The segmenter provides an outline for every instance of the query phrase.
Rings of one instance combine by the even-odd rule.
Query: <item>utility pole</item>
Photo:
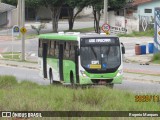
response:
[[[21,60],[24,61],[25,59],[25,34],[22,33],[22,51]],[[21,0],[22,2],[22,27],[25,28],[25,0]]]
[[[104,0],[104,23],[107,23],[108,25],[108,0]]]
[[[25,0],[18,0],[18,25],[20,28],[20,29],[25,27]],[[21,51],[21,60],[24,61],[25,59],[25,34],[21,33],[22,46]]]

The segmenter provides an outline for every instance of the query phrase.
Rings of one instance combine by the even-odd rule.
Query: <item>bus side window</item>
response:
[[[75,44],[71,43],[73,44],[70,44],[70,55],[69,55],[71,60],[75,60]]]
[[[50,56],[50,51],[51,41],[46,42],[48,43],[48,47],[47,56]]]
[[[38,51],[38,56],[41,57],[42,57],[42,49],[43,51],[42,44],[42,40],[39,40],[39,44]]]
[[[70,43],[69,42],[65,42],[64,53],[64,59],[69,59],[69,45]]]
[[[55,57],[58,58],[59,52],[59,44],[56,40],[55,45]]]
[[[55,55],[55,48],[54,50],[55,46],[54,43],[55,45],[55,41],[51,41],[50,44],[50,49],[49,47],[50,53],[48,54],[52,57],[56,56]]]

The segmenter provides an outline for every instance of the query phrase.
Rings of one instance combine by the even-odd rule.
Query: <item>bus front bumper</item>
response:
[[[103,79],[95,78],[94,80],[98,80],[104,82],[106,82],[106,84],[109,83],[117,84],[121,84],[123,79],[123,77],[124,76],[121,75],[117,76],[111,79],[112,78],[107,78]],[[94,79],[92,79],[88,77],[86,77],[80,76],[80,84],[95,84],[92,80]],[[97,82],[97,84],[98,84],[98,83]]]

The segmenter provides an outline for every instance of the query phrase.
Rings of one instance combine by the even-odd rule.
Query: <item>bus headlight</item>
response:
[[[83,72],[85,71],[80,70],[82,71],[80,71],[83,77],[87,77],[87,75]]]
[[[118,69],[118,72],[117,76],[119,76],[123,74],[123,70],[121,68],[119,71]]]

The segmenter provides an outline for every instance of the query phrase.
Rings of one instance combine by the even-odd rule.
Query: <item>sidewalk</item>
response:
[[[160,84],[160,76],[158,76],[143,74],[129,73],[124,73],[124,80],[136,81],[143,82],[156,83]]]
[[[153,55],[154,54],[146,54],[144,55],[131,55],[129,56],[125,55],[124,60],[124,62],[128,63],[133,62],[135,62],[141,64],[148,64],[146,65],[151,64],[153,64],[151,62]]]
[[[3,65],[16,67],[20,67],[32,69],[38,69],[38,63],[24,62],[13,61],[5,60],[0,60],[0,65]]]

